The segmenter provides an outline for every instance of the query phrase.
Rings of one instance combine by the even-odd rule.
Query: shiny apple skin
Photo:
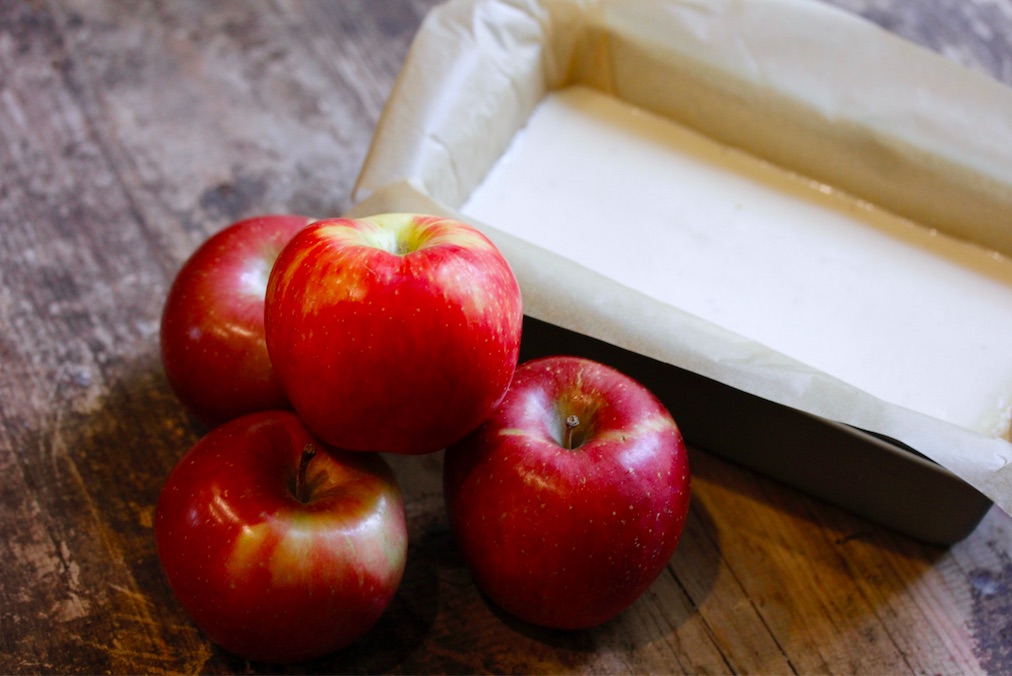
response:
[[[546,357],[521,364],[506,397],[481,428],[447,450],[444,460],[444,495],[454,535],[477,585],[494,602],[508,612],[532,624],[561,629],[579,629],[599,625],[618,615],[641,595],[667,565],[679,541],[690,502],[690,472],[684,441],[671,415],[656,397],[634,380],[605,365],[576,357]],[[563,446],[564,420],[573,413],[580,419],[573,450]]]
[[[323,445],[290,411],[265,411],[241,417],[210,431],[182,458],[170,474],[157,503],[154,526],[158,554],[173,593],[200,629],[222,648],[247,659],[275,663],[298,662],[324,656],[345,647],[366,633],[384,612],[398,588],[406,564],[407,534],[402,498],[392,472],[381,455],[344,452]],[[308,499],[304,504],[294,496],[294,482],[304,447],[311,442],[318,451],[307,466]]]
[[[160,329],[160,342],[162,362],[170,387],[187,410],[208,427],[254,411],[291,408],[269,359],[264,338],[264,302],[267,282],[272,264],[286,243],[313,219],[297,215],[263,215],[235,222],[206,240],[191,256],[177,273],[164,305]]]
[[[522,302],[518,283],[508,263],[493,243],[473,227],[450,219],[410,214],[386,214],[364,219],[334,219],[315,222],[293,238],[280,255],[271,274],[266,301],[266,340],[271,360],[294,407],[310,429],[335,446],[355,450],[418,454],[440,450],[475,428],[502,398],[517,366],[522,325]]]

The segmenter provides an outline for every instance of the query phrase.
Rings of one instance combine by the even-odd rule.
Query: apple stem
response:
[[[564,448],[571,451],[573,447],[573,434],[574,430],[580,423],[579,417],[573,413],[566,418],[565,423]]]
[[[306,483],[306,475],[310,461],[314,458],[317,452],[315,446],[311,443],[307,443],[304,447],[301,455],[295,482],[295,496],[298,501],[304,504],[308,502],[309,497],[306,494],[307,490]]]

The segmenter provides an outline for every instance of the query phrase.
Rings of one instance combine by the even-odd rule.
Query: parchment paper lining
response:
[[[352,216],[399,210],[443,214],[474,222],[457,211],[505,149],[547,91],[575,83],[586,84],[697,129],[717,139],[922,223],[1012,256],[1012,90],[896,38],[851,15],[808,0],[697,1],[605,0],[454,0],[435,9],[424,22],[381,119],[353,196]],[[501,248],[521,281],[526,314],[693,371],[778,403],[900,440],[967,481],[1012,514],[1012,445],[887,403],[765,347],[618,284],[564,258],[477,222]]]

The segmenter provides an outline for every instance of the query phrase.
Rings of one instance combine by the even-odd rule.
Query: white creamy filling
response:
[[[883,399],[991,436],[1008,436],[1012,412],[1012,259],[920,226],[810,180],[804,179],[614,98],[581,86],[549,94],[462,210],[476,219],[574,260],[628,286],[757,341]]]

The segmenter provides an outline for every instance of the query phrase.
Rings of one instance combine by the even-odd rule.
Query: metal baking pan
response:
[[[576,84],[587,85],[674,120],[780,166],[835,186],[934,229],[958,228],[962,236],[1012,255],[1012,150],[988,140],[1012,134],[1012,93],[992,81],[985,81],[849,15],[808,0],[759,0],[745,4],[723,0],[453,0],[436,8],[422,25],[382,116],[354,192],[350,216],[393,211],[432,213],[469,220],[462,207],[548,91]],[[945,546],[968,535],[994,502],[1008,510],[1008,491],[987,473],[958,469],[965,448],[986,459],[1007,455],[1012,445],[909,411],[895,411],[857,395],[857,406],[837,406],[834,392],[853,393],[777,356],[759,353],[760,368],[739,378],[755,346],[634,295],[623,295],[598,273],[497,230],[485,228],[514,266],[525,296],[524,358],[555,353],[583,355],[611,364],[642,381],[669,406],[689,442],[918,539]],[[798,373],[819,386],[814,399],[794,383]],[[888,72],[870,66],[888,61]],[[722,358],[709,358],[715,344]],[[813,33],[833,39],[811,41]]]

